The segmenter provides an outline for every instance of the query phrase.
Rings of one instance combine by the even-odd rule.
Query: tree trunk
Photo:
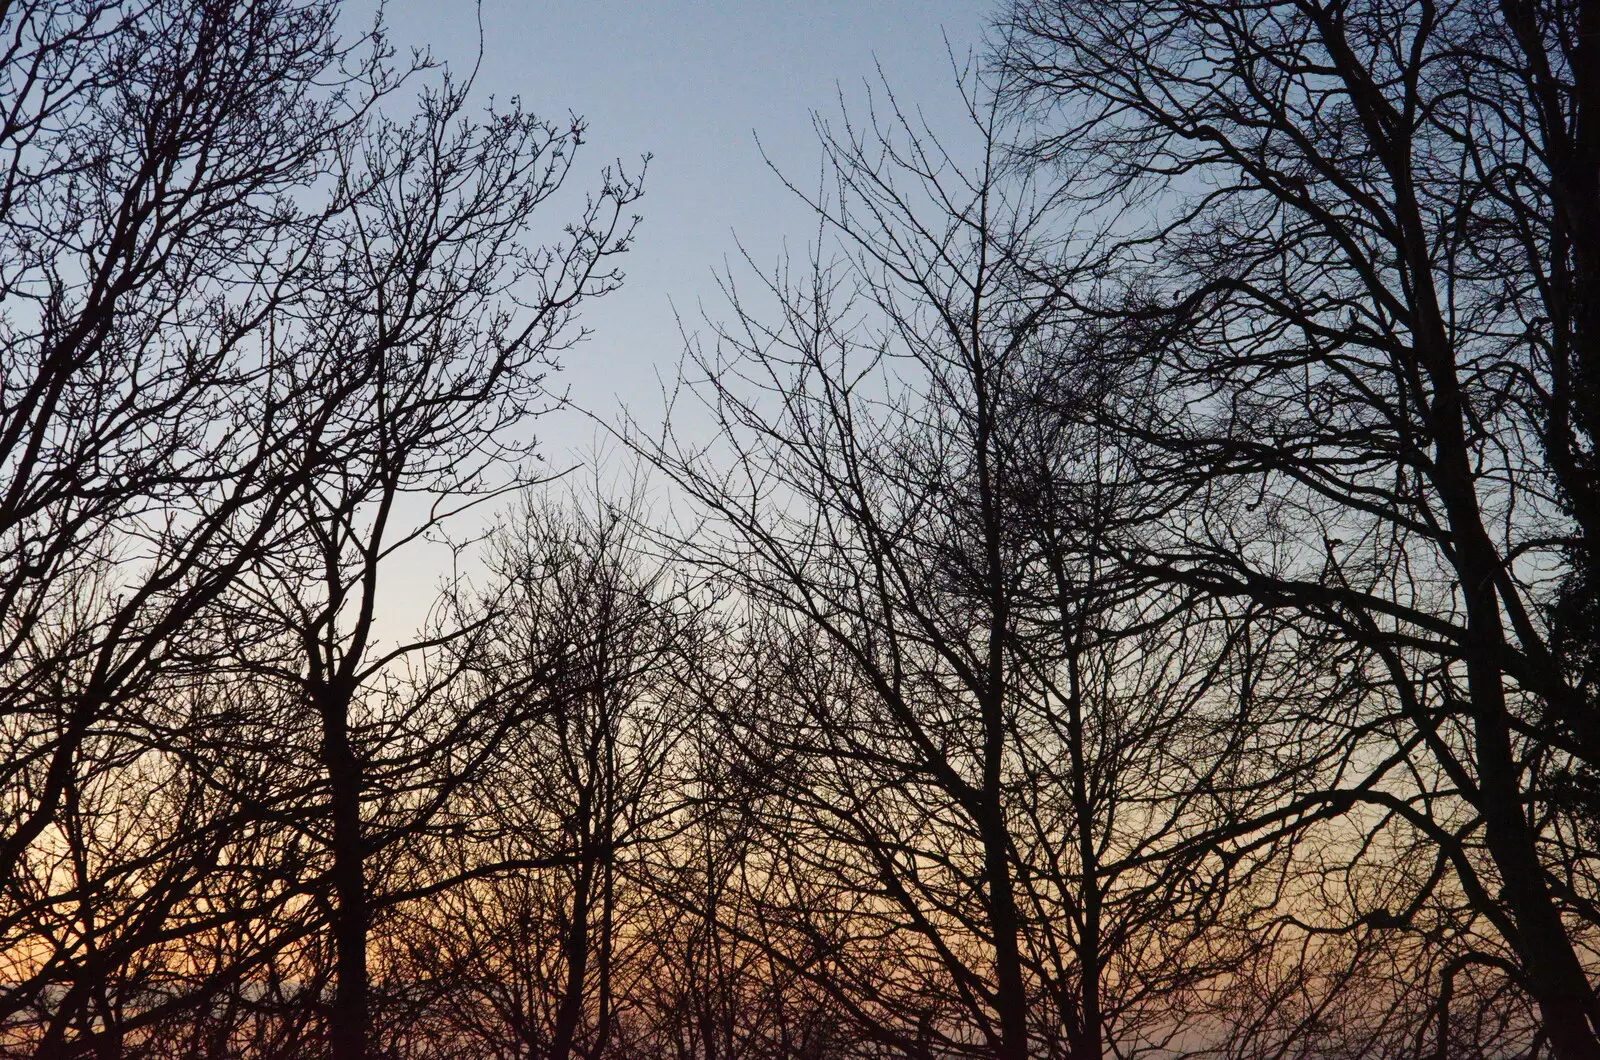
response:
[[[552,1036],[548,1060],[568,1060],[572,1047],[581,1013],[587,974],[589,948],[591,895],[594,879],[594,864],[591,856],[584,856],[575,879],[570,923],[564,943],[566,970],[566,981]],[[586,816],[586,808],[579,811]]]
[[[1518,930],[1513,943],[1526,973],[1528,990],[1538,1004],[1545,1030],[1560,1060],[1600,1060],[1600,1043],[1594,1028],[1595,997],[1546,882],[1534,831],[1525,815],[1502,673],[1496,662],[1506,639],[1495,578],[1501,561],[1484,527],[1472,481],[1453,367],[1436,354],[1430,367],[1438,390],[1433,408],[1439,488],[1455,542],[1454,565],[1466,604],[1468,632],[1466,664],[1479,788],[1476,807],[1485,820],[1485,842],[1503,883],[1503,898]],[[1434,348],[1443,349],[1441,328]]]
[[[999,799],[986,800],[981,829],[985,858],[989,926],[993,937],[996,983],[995,1003],[1000,1024],[1000,1038],[997,1050],[998,1060],[1027,1060],[1027,1007],[1018,936],[1019,922],[1011,873],[1009,835],[1004,823]]]
[[[1077,830],[1079,861],[1079,901],[1083,911],[1083,924],[1077,946],[1080,968],[1079,995],[1079,1018],[1068,1042],[1073,1060],[1098,1060],[1102,1057],[1100,985],[1101,967],[1100,936],[1101,896],[1099,890],[1098,863],[1093,830],[1093,810],[1088,785],[1087,749],[1084,744],[1083,706],[1078,658],[1074,655],[1069,661],[1068,747],[1072,772],[1072,797]]]
[[[323,704],[323,755],[329,781],[334,840],[332,881],[335,905],[333,930],[336,976],[335,992],[329,1012],[329,1035],[333,1060],[365,1060],[370,1018],[370,997],[366,952],[370,915],[365,875],[361,813],[362,773],[349,737],[347,699],[338,696],[336,702]]]

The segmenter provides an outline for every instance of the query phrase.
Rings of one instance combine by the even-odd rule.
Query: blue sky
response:
[[[740,243],[765,267],[775,263],[786,245],[798,255],[816,235],[815,222],[766,167],[761,150],[803,186],[815,183],[819,158],[810,112],[837,115],[839,94],[858,107],[879,66],[902,102],[919,107],[934,128],[960,129],[959,100],[945,41],[960,59],[977,49],[994,6],[986,0],[872,0],[781,3],[774,0],[567,0],[486,0],[482,6],[483,56],[475,88],[482,98],[519,96],[532,111],[562,117],[570,110],[588,119],[591,140],[575,174],[575,189],[589,183],[608,160],[635,166],[642,153],[652,153],[637,247],[628,257],[626,289],[590,306],[584,317],[594,337],[567,358],[562,380],[577,401],[609,419],[624,401],[644,418],[656,410],[656,372],[670,376],[682,350],[673,307],[692,325],[703,310],[715,317],[721,311],[714,273],[736,257]],[[424,46],[457,69],[470,68],[478,53],[479,32],[474,5],[466,0],[390,0],[385,11],[396,46]],[[589,450],[595,429],[575,416],[542,420],[536,427],[552,465]]]

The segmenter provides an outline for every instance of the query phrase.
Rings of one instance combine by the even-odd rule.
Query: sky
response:
[[[473,89],[479,103],[518,97],[526,109],[564,124],[570,112],[587,120],[589,141],[579,154],[565,206],[571,210],[607,164],[633,169],[650,153],[636,242],[622,263],[628,277],[622,289],[586,306],[580,318],[592,336],[567,354],[551,387],[605,423],[618,424],[625,411],[642,425],[661,423],[661,380],[674,377],[688,331],[728,315],[716,280],[719,271],[749,278],[740,250],[769,272],[787,250],[799,259],[818,236],[815,217],[769,167],[768,160],[800,187],[816,187],[822,159],[811,114],[838,118],[841,102],[859,117],[870,85],[880,96],[884,83],[933,129],[956,139],[967,126],[954,66],[977,54],[996,5],[990,0],[708,0],[482,0],[385,0],[384,19],[396,49],[424,48],[461,75],[477,67]],[[379,639],[403,642],[418,628],[451,570],[477,577],[481,552],[456,557],[437,542],[415,541],[393,558],[380,599]],[[545,473],[570,470],[573,490],[589,485],[615,492],[632,474],[594,419],[559,409],[534,423]],[[451,536],[474,536],[493,522],[495,513],[479,508]],[[351,4],[344,11],[367,27],[374,8]]]
[[[741,245],[763,268],[775,265],[786,247],[798,257],[816,237],[816,221],[768,167],[762,153],[801,186],[815,186],[821,158],[810,114],[838,115],[841,96],[858,111],[879,71],[901,101],[920,108],[932,127],[960,127],[960,100],[950,54],[962,61],[977,50],[995,5],[987,0],[712,0],[483,0],[482,57],[474,87],[479,99],[520,97],[526,109],[561,119],[574,112],[589,122],[589,141],[572,176],[574,190],[597,184],[598,171],[609,162],[636,169],[643,154],[651,153],[636,245],[623,263],[628,278],[622,290],[588,306],[582,317],[593,337],[566,357],[558,382],[579,405],[611,421],[625,406],[645,420],[660,410],[658,376],[671,377],[683,349],[678,318],[690,327],[722,310],[715,273],[731,264],[739,272]],[[463,73],[478,62],[480,29],[470,0],[389,0],[385,7],[392,42],[401,49],[419,45]],[[552,467],[591,456],[597,435],[593,423],[571,414],[547,416],[535,428]]]

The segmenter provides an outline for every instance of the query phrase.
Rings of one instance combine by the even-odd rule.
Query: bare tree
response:
[[[1075,337],[1050,268],[1055,202],[1006,172],[998,111],[973,103],[971,166],[894,107],[867,128],[821,129],[833,180],[816,209],[851,257],[767,284],[770,316],[734,289],[735,324],[694,361],[716,435],[708,447],[669,436],[646,451],[707,516],[683,542],[687,555],[726,582],[749,610],[751,652],[772,662],[747,680],[762,692],[732,709],[727,731],[754,778],[760,835],[742,872],[763,915],[741,934],[826,998],[876,1048],[904,1055],[1089,1056],[1170,1045],[1185,994],[1227,966],[1224,947],[1206,948],[1223,899],[1277,852],[1277,837],[1317,807],[1293,799],[1294,781],[1343,748],[1268,746],[1248,735],[1253,681],[1264,667],[1286,665],[1270,629],[1106,563],[1103,537],[1128,534],[1161,512],[1133,476],[1136,467],[1078,406],[1100,400],[1093,358],[1072,378]],[[1315,679],[1298,690],[1307,714],[1340,687]]]
[[[0,1008],[40,1028],[45,1052],[118,1051],[123,1033],[215,996],[241,1001],[241,977],[277,974],[274,955],[305,956],[306,909],[330,880],[339,966],[330,1021],[337,1055],[361,1055],[366,1015],[367,855],[427,827],[513,719],[497,702],[462,703],[443,673],[402,686],[396,666],[417,651],[376,652],[372,628],[380,562],[463,506],[517,481],[517,421],[538,407],[540,374],[581,333],[572,323],[579,302],[618,283],[612,256],[627,247],[636,182],[606,177],[562,238],[537,247],[529,225],[569,172],[582,123],[548,124],[516,110],[468,120],[464,88],[445,76],[421,94],[417,118],[395,122],[378,108],[427,59],[396,67],[379,28],[341,45],[331,1],[7,4],[3,10],[5,196],[0,203],[0,272],[8,350],[0,369],[0,695],[7,748],[0,778],[0,928],[11,967]],[[190,967],[192,988],[150,992],[156,965],[178,944],[246,948]],[[396,859],[395,901],[437,883]],[[458,628],[427,633],[419,643],[443,669]],[[382,795],[384,826],[364,829],[363,804]]]
[[[49,1019],[54,1044],[79,1017],[115,1040],[116,1008],[104,999],[105,974],[168,930],[165,915],[193,877],[177,855],[215,850],[218,834],[188,835],[146,815],[121,838],[104,836],[87,807],[104,799],[137,810],[137,799],[115,785],[143,767],[181,787],[197,781],[194,772],[150,762],[170,735],[147,711],[180,688],[220,645],[210,618],[221,595],[260,559],[305,468],[285,442],[303,427],[294,413],[318,382],[286,379],[266,340],[274,320],[303,295],[310,277],[306,249],[323,223],[320,211],[297,201],[395,78],[377,33],[338,45],[330,3],[29,3],[4,8],[5,192],[0,199],[0,287],[6,310],[0,393],[0,708],[4,713],[3,810],[0,814],[0,919],[13,963],[0,1011],[64,1001]],[[131,911],[119,922],[60,935],[27,937],[113,879],[130,888]],[[182,823],[202,832],[238,812],[207,796],[167,791]],[[122,864],[100,864],[106,841],[118,843]]]
[[[1016,3],[1004,30],[1005,61],[1020,102],[1045,120],[1031,146],[1035,158],[1072,175],[1071,194],[1121,225],[1103,245],[1097,276],[1120,278],[1080,301],[1089,313],[1123,323],[1123,362],[1148,380],[1136,415],[1107,415],[1107,428],[1152,447],[1144,473],[1172,494],[1169,531],[1126,547],[1118,560],[1179,585],[1296,616],[1308,634],[1359,645],[1392,724],[1371,718],[1369,761],[1401,759],[1414,782],[1401,788],[1338,782],[1328,797],[1373,809],[1382,830],[1410,830],[1439,868],[1380,897],[1385,911],[1422,909],[1456,889],[1477,922],[1435,933],[1481,971],[1497,968],[1537,1003],[1549,1044],[1560,1057],[1595,1057],[1600,1016],[1589,971],[1593,861],[1561,779],[1592,766],[1585,730],[1592,715],[1582,665],[1562,665],[1574,632],[1556,603],[1563,578],[1584,579],[1591,531],[1581,507],[1592,484],[1586,402],[1588,224],[1595,193],[1592,72],[1579,61],[1593,45],[1593,4]]]
[[[682,757],[692,714],[685,703],[686,671],[700,665],[706,637],[690,587],[668,566],[645,556],[633,525],[638,505],[620,508],[598,499],[559,506],[529,496],[516,516],[494,531],[489,565],[494,583],[485,636],[475,644],[477,670],[536,704],[522,725],[501,735],[494,772],[474,790],[475,832],[504,846],[504,858],[519,867],[441,896],[417,929],[420,967],[448,986],[439,1000],[461,1035],[510,1056],[568,1057],[613,1055],[637,1010],[640,980],[649,976],[645,923],[655,889],[646,866],[673,856],[668,848],[684,824]]]
[[[638,185],[610,174],[562,242],[541,249],[527,244],[535,212],[563,186],[583,126],[559,127],[519,111],[491,112],[481,124],[466,118],[467,87],[446,80],[423,94],[417,117],[402,125],[379,120],[335,165],[338,184],[368,190],[324,237],[321,285],[300,326],[290,337],[297,372],[337,382],[336,401],[318,393],[310,410],[317,424],[290,443],[317,462],[290,505],[286,537],[267,559],[265,576],[241,589],[240,605],[273,617],[282,630],[283,655],[269,664],[247,661],[249,668],[294,688],[320,725],[320,760],[327,786],[338,988],[328,1013],[335,1057],[364,1056],[369,1014],[366,950],[373,909],[368,857],[428,826],[452,789],[471,775],[519,715],[469,703],[464,714],[442,720],[430,706],[452,686],[447,676],[419,673],[402,682],[398,663],[475,633],[483,619],[425,631],[417,640],[380,650],[377,623],[381,568],[402,548],[439,531],[458,513],[519,484],[518,463],[531,443],[514,434],[542,406],[542,374],[581,333],[571,325],[578,303],[617,287],[614,256],[627,250]],[[445,775],[427,778],[434,793],[417,795],[411,770],[444,757]],[[363,819],[368,799],[381,800],[390,818],[374,828]],[[448,740],[475,741],[475,754],[450,749]]]

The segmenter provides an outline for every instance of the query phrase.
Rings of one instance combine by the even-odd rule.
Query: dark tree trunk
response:
[[[366,883],[361,818],[362,772],[349,736],[347,704],[340,696],[339,701],[322,706],[324,764],[328,775],[333,824],[333,856],[332,883],[334,899],[333,937],[336,974],[335,992],[329,1011],[329,1036],[333,1060],[365,1060],[370,1019],[370,994],[366,953],[370,914]]]

